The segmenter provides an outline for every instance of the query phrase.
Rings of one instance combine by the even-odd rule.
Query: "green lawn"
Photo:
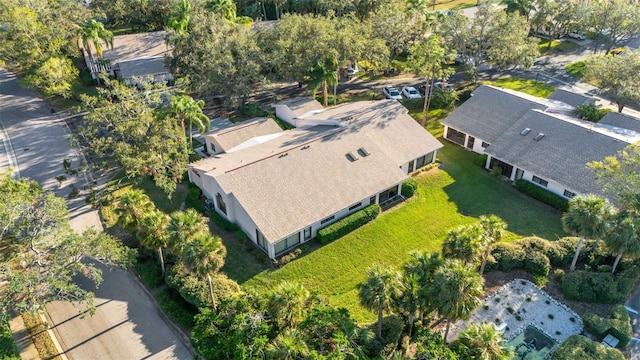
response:
[[[268,287],[284,280],[298,281],[311,290],[327,296],[332,305],[348,308],[357,321],[368,322],[374,321],[374,315],[358,305],[356,284],[364,279],[366,269],[374,263],[383,263],[398,267],[407,260],[409,251],[416,249],[439,251],[447,231],[455,226],[474,222],[479,215],[493,213],[503,218],[509,225],[506,242],[534,234],[549,239],[555,239],[564,235],[560,223],[560,213],[520,193],[509,184],[495,177],[471,162],[476,155],[459,147],[446,143],[445,148],[437,154],[442,163],[441,168],[428,171],[416,178],[419,184],[418,194],[405,204],[384,213],[373,222],[332,243],[328,244],[277,270],[263,272],[244,283],[245,286]]]
[[[578,79],[582,79],[586,66],[586,65],[584,61],[577,61],[579,62],[572,63],[566,66],[565,69],[570,75]]]
[[[529,94],[535,96],[543,98],[547,98],[557,88],[538,81],[525,79],[515,78],[505,78],[492,81],[484,81],[483,83],[487,85],[491,85],[495,86],[514,90]]]
[[[575,42],[569,41],[552,40],[541,38],[541,41],[538,46],[541,53],[544,54],[554,53],[567,51],[575,49],[579,47]],[[551,45],[549,48],[549,41],[551,41]]]

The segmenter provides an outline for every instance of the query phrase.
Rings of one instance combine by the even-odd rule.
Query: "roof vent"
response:
[[[362,147],[358,149],[358,152],[361,156],[366,157],[370,155],[370,153],[363,147]]]
[[[543,133],[538,133],[534,138],[535,141],[539,141],[544,138],[545,134]]]
[[[288,156],[288,153],[284,153],[280,155],[279,154],[278,158],[282,158]]]
[[[356,155],[351,152],[350,152],[346,154],[346,157],[352,162],[353,162],[359,159]]]
[[[531,130],[531,129],[527,127],[528,128],[523,129],[520,133],[522,136],[526,136]]]

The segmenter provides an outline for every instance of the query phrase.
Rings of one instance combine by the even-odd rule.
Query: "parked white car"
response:
[[[586,34],[583,32],[575,31],[571,31],[566,35],[569,37],[578,40],[582,40],[586,39]]]
[[[395,99],[397,100],[402,99],[402,96],[398,90],[394,87],[389,85],[390,86],[385,86],[383,89],[383,93],[387,99]]]
[[[408,99],[418,99],[422,97],[420,93],[413,87],[409,87],[403,87],[401,92],[404,97]]]

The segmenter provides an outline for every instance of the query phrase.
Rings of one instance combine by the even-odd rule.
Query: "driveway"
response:
[[[77,281],[86,289],[95,292],[96,315],[83,317],[78,316],[82,309],[68,302],[55,302],[47,306],[53,329],[67,357],[74,359],[193,359],[187,347],[160,315],[154,302],[144,291],[128,271],[104,268],[103,273],[104,281],[97,290],[84,278]],[[0,68],[0,171],[14,169],[14,175],[36,180],[41,186],[67,199],[68,208],[71,212],[71,224],[78,232],[91,227],[102,229],[99,216],[84,200],[84,194],[72,200],[67,198],[73,186],[81,191],[92,181],[90,174],[81,173],[77,176],[67,174],[67,179],[59,183],[55,178],[66,173],[63,164],[64,159],[71,160],[71,169],[78,169],[84,164],[82,155],[70,146],[67,127],[60,114],[53,114],[47,104],[36,93],[18,86],[16,76]]]

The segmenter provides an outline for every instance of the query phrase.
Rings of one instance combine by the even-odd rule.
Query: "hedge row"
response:
[[[601,344],[580,335],[573,335],[560,346],[556,350],[551,357],[551,360],[620,360],[624,360],[624,356],[619,350],[605,347]]]
[[[632,327],[631,327],[629,315],[623,305],[617,305],[611,309],[610,318],[606,319],[592,313],[588,313],[583,316],[585,327],[589,332],[603,339],[608,333],[619,339],[618,347],[624,348],[628,345],[633,335]]]
[[[411,178],[409,178],[409,179],[402,183],[401,191],[401,195],[406,198],[409,198],[413,196],[417,190],[418,186],[418,185],[417,181]]]
[[[528,195],[533,198],[545,203],[555,208],[563,211],[567,211],[568,207],[568,200],[562,197],[543,188],[523,179],[520,179],[516,181],[515,185],[518,190]]]
[[[377,217],[381,210],[380,206],[377,204],[372,204],[326,227],[319,230],[317,234],[317,238],[319,242],[324,244],[333,241],[364,225]]]
[[[629,295],[640,278],[640,267],[636,266],[632,266],[614,276],[609,273],[602,272],[576,271],[565,275],[562,284],[563,295],[568,299],[596,303],[616,303],[623,302]]]
[[[547,276],[552,264],[564,263],[566,258],[566,251],[555,243],[536,237],[531,237],[519,240],[512,243],[499,243],[494,246],[491,254],[492,256],[487,263],[486,267],[487,271],[498,270],[505,272],[510,271],[515,268],[519,268],[527,270],[533,276]]]
[[[210,210],[210,217],[215,224],[222,229],[231,232],[235,232],[241,229],[239,227],[237,224],[231,222],[225,218],[216,211],[214,210]]]

